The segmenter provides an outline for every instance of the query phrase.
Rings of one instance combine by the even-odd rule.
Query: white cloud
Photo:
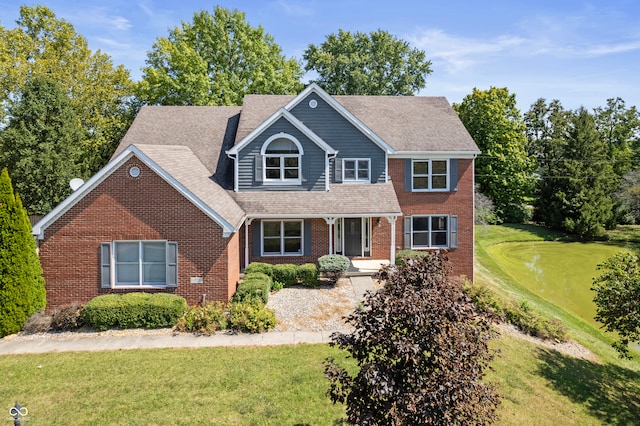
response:
[[[315,13],[312,8],[306,7],[300,4],[297,4],[290,1],[279,0],[275,3],[281,8],[282,8],[287,15],[298,17],[311,16]]]

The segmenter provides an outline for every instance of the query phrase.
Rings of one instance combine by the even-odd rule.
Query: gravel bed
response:
[[[353,312],[360,302],[356,297],[349,278],[342,278],[334,285],[324,285],[313,288],[298,286],[286,288],[271,294],[266,306],[275,310],[277,323],[275,331],[348,331],[348,327],[344,322],[343,317]]]

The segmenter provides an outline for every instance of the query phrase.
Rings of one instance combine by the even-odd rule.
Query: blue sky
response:
[[[414,1],[340,0],[245,0],[209,2],[186,0],[81,0],[40,0],[42,4],[53,10],[57,17],[67,20],[87,39],[92,50],[100,49],[111,56],[115,64],[123,64],[137,81],[141,75],[140,70],[155,39],[183,21],[191,21],[194,12],[205,9],[212,12],[215,4],[245,12],[247,21],[253,26],[261,25],[282,48],[286,56],[300,59],[308,44],[321,44],[327,35],[342,30],[367,32],[383,29],[425,51],[432,64],[433,71],[420,95],[445,96],[451,102],[459,102],[475,88],[506,87],[516,95],[519,109],[524,113],[537,98],[559,99],[565,108],[605,106],[607,98],[622,97],[628,106],[640,106],[640,2],[629,0],[576,1],[570,0],[536,1],[418,0]],[[21,4],[34,5],[27,2],[0,0],[0,23],[7,28],[14,28]]]

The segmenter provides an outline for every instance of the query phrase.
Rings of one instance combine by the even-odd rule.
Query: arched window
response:
[[[303,151],[301,144],[293,136],[282,133],[273,136],[266,141],[263,146],[261,152],[263,160],[263,181],[267,183],[301,184],[301,158]]]

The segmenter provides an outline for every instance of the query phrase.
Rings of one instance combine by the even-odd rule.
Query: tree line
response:
[[[141,80],[135,83],[122,65],[115,66],[107,54],[90,50],[84,37],[45,6],[22,7],[15,29],[0,29],[0,168],[7,168],[29,214],[44,215],[71,193],[68,183],[73,177],[88,178],[105,165],[142,105],[240,105],[245,94],[296,94],[303,88],[302,77],[309,70],[317,76],[315,82],[332,94],[363,95],[414,95],[425,86],[432,67],[424,52],[382,30],[366,33],[341,30],[327,36],[321,45],[310,44],[303,54],[303,61],[286,57],[271,35],[247,23],[244,13],[216,6],[212,13],[205,10],[194,12],[193,19],[169,30],[167,35],[158,37],[148,52]],[[491,209],[476,209],[490,222],[521,222],[532,220],[588,238],[597,237],[614,224],[640,222],[640,173],[637,166],[640,153],[640,118],[635,107],[627,107],[621,98],[609,99],[606,106],[590,112],[582,108],[574,111],[564,109],[559,101],[540,99],[523,115],[516,107],[515,96],[505,88],[475,89],[454,108],[483,153],[476,159],[476,180],[480,199]]]

